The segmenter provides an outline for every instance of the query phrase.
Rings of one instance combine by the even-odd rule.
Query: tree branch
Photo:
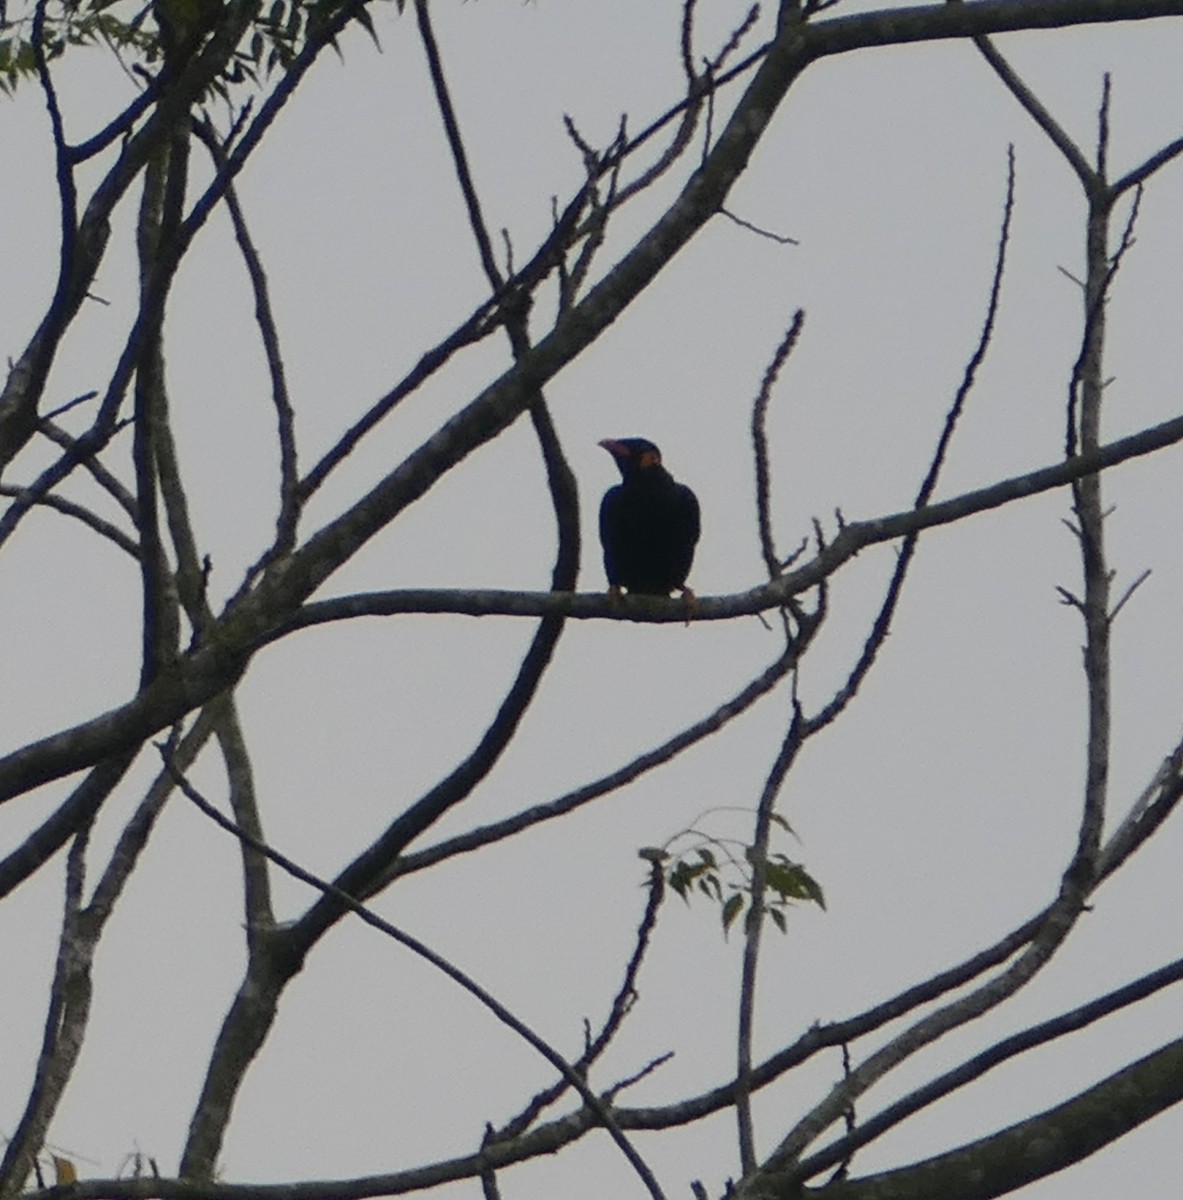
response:
[[[773,1179],[764,1195],[777,1200],[942,1200],[953,1194],[971,1200],[1000,1196],[1077,1163],[1183,1099],[1183,1041],[1171,1042],[1065,1102],[993,1135],[917,1164],[879,1175],[835,1183],[803,1193],[793,1185],[783,1187]],[[972,1192],[966,1190],[965,1179],[974,1179]]]

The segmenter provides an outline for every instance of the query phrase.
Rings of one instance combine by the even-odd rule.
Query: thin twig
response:
[[[275,541],[269,555],[275,558],[294,547],[301,509],[293,408],[290,397],[278,331],[270,301],[270,290],[265,270],[251,235],[234,184],[228,184],[226,191],[226,200],[237,242],[253,291],[255,316],[269,371],[280,455],[280,499]],[[212,123],[206,119],[194,124],[194,131],[207,147],[217,169],[224,169],[226,162],[225,147],[218,139]],[[258,571],[268,564],[267,556],[253,568]]]
[[[98,397],[98,391],[91,389],[79,395],[44,414],[41,422],[50,422],[70,411],[82,404]]]
[[[442,118],[457,177],[468,212],[470,226],[477,245],[483,269],[494,293],[500,290],[504,282],[494,256],[490,238],[468,162],[455,111],[444,75],[441,57],[430,18],[427,0],[415,0],[415,9],[419,32],[427,58],[438,110]]]
[[[1084,154],[1067,133],[1023,81],[986,36],[973,38],[975,46],[1018,102],[1059,150],[1076,174],[1086,191],[1094,184],[1094,173]]]
[[[779,234],[756,225],[736,215],[726,208],[722,206],[719,210],[719,214],[729,219],[737,225],[762,237],[773,241],[781,245],[800,245],[799,240],[786,235]]]
[[[888,590],[861,655],[846,682],[818,713],[809,719],[796,712],[761,801],[761,815],[753,861],[752,908],[755,918],[746,943],[741,1001],[741,1048],[737,1078],[737,1106],[744,1174],[749,1175],[755,1168],[750,1112],[746,1092],[751,1072],[750,1045],[756,962],[764,881],[762,869],[768,834],[769,787],[777,789],[802,744],[837,718],[857,693],[887,635],[917,542],[916,536],[906,537]],[[791,1161],[836,1118],[849,1111],[859,1093],[920,1046],[975,1014],[973,995],[959,1008],[956,1003],[924,1020],[869,1059],[833,1089],[827,1097],[783,1139],[776,1155],[781,1161]],[[918,491],[915,506],[918,511],[927,506],[938,480],[955,428],[990,343],[1000,298],[1014,199],[1015,174],[1013,148],[1008,153],[1008,183],[990,296],[978,343],[964,371],[963,378],[951,404],[928,471]],[[1041,961],[1032,954],[1011,968],[1011,978],[1016,988]],[[978,1004],[996,1004],[1003,996],[994,997],[988,986],[976,993]]]
[[[1152,568],[1146,568],[1129,586],[1107,616],[1111,625],[1121,610],[1130,599],[1138,588],[1152,575]]]
[[[775,578],[782,573],[782,566],[776,550],[770,511],[770,473],[766,429],[766,418],[773,388],[784,365],[796,344],[803,326],[805,317],[804,310],[798,308],[764,375],[753,409],[751,424],[754,456],[758,531],[762,554],[770,579]]]
[[[633,953],[626,968],[622,984],[610,1008],[609,1013],[598,1035],[590,1041],[582,1056],[571,1066],[585,1079],[590,1069],[609,1046],[632,1008],[637,996],[636,983],[664,896],[664,870],[662,861],[650,862],[647,903],[637,934]],[[532,1125],[540,1113],[564,1094],[569,1084],[565,1079],[538,1093],[525,1107],[522,1112],[501,1127],[489,1140],[501,1141],[517,1137]],[[637,1079],[639,1075],[617,1084],[610,1092],[611,1096]],[[655,1067],[650,1063],[641,1074],[647,1074]]]
[[[134,539],[117,526],[107,521],[82,505],[53,494],[38,496],[29,489],[18,486],[5,484],[0,486],[0,496],[6,496],[47,508],[78,520],[97,533],[106,538],[138,562],[140,556],[140,546]]]
[[[1183,153],[1183,136],[1168,144],[1147,158],[1144,162],[1111,185],[1110,190],[1111,197],[1116,198],[1131,188],[1143,185],[1151,175]]]
[[[683,0],[683,6],[680,44],[682,64],[688,90],[693,90],[698,82],[698,76],[694,64],[693,41],[693,32],[694,12],[696,0]]]
[[[513,816],[440,842],[424,850],[401,855],[382,880],[383,885],[406,874],[426,869],[447,858],[471,852],[563,815],[627,785],[645,773],[662,765],[733,720],[766,695],[794,668],[816,628],[811,624],[791,652],[787,650],[734,696],[660,745],[639,755],[614,771],[552,800],[526,808]]]
[[[81,465],[93,478],[120,506],[134,522],[138,523],[139,510],[135,495],[100,462],[96,456],[89,455],[80,459]],[[77,440],[47,416],[41,419],[38,425],[38,431],[44,436],[58,445],[72,451]]]
[[[929,508],[956,427],[990,344],[999,306],[1014,206],[1015,182],[1015,162],[1013,146],[1008,148],[1007,188],[988,303],[977,345],[965,368],[961,382],[950,406],[927,472],[917,492],[913,510],[919,512]],[[920,530],[904,538],[885,597],[858,660],[844,684],[824,707],[806,721],[808,737],[834,721],[855,697],[884,644],[916,550]]]
[[[32,48],[35,66],[49,115],[55,153],[61,235],[59,288],[73,273],[75,247],[78,230],[77,215],[77,194],[71,159],[65,136],[62,114],[45,51],[44,29],[48,0],[36,0],[32,28]]]

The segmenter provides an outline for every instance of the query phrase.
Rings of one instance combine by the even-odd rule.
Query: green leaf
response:
[[[725,935],[727,934],[731,925],[744,907],[744,897],[742,893],[736,892],[729,897],[722,907],[721,916],[722,924]]]
[[[765,878],[767,886],[784,899],[808,900],[817,903],[824,911],[825,907],[824,897],[821,887],[800,864],[794,863],[779,855],[765,865]]]
[[[685,900],[687,900],[687,894],[691,881],[684,868],[684,864],[679,863],[668,873],[667,880],[670,887]]]

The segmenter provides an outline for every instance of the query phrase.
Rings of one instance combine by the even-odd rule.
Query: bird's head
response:
[[[624,438],[622,439],[604,439],[598,443],[613,456],[624,480],[641,477],[644,472],[656,469],[660,472],[662,465],[661,453],[657,446],[644,438]]]

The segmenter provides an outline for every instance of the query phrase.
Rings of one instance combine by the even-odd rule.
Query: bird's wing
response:
[[[621,533],[622,504],[624,499],[622,485],[618,484],[609,489],[602,498],[599,514],[599,526],[605,569],[609,584],[615,586],[620,584],[619,573],[618,552]]]
[[[684,527],[684,533],[689,546],[693,547],[699,539],[701,530],[700,506],[696,495],[689,487],[683,484],[678,484],[677,489]]]

